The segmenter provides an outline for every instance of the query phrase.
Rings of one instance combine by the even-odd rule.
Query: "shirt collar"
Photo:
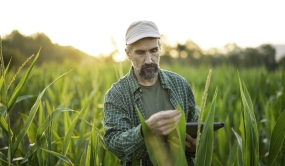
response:
[[[128,78],[131,92],[134,93],[139,89],[140,89],[140,87],[136,78],[133,67],[132,66],[129,72]]]
[[[161,84],[164,89],[168,89],[168,82],[167,84],[168,80],[166,74],[163,72],[164,71],[159,69],[159,76]]]

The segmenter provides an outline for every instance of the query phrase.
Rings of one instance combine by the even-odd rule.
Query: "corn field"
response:
[[[32,166],[43,165],[84,165],[88,166],[101,165],[119,165],[119,159],[106,149],[103,140],[104,131],[102,124],[104,95],[114,82],[129,71],[131,63],[106,64],[95,62],[83,62],[79,64],[75,64],[68,62],[61,65],[47,64],[40,67],[35,66],[39,52],[16,70],[3,65],[3,58],[1,58],[0,103],[0,165],[28,165]],[[207,76],[210,68],[203,66],[197,68],[177,65],[167,66],[161,64],[161,68],[175,72],[186,78],[192,87],[196,100],[196,108],[203,117],[201,121],[207,122],[205,128],[211,129],[211,124],[215,121],[225,122],[225,127],[215,132],[204,129],[197,149],[195,161],[196,165],[240,165],[285,165],[285,148],[284,143],[285,129],[285,78],[284,69],[279,69],[274,72],[267,72],[265,68],[251,69],[235,69],[225,65],[212,69],[211,81],[207,90],[207,100],[203,99]],[[179,145],[183,146],[182,138]]]

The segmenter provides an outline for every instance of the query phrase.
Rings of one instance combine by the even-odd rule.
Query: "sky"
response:
[[[241,47],[256,47],[264,43],[275,44],[285,44],[285,20],[284,0],[194,0],[144,0],[142,1],[134,0],[29,0],[1,0],[0,7],[0,34],[2,38],[14,30],[17,30],[24,35],[31,35],[39,32],[46,34],[50,38],[52,42],[63,46],[70,45],[85,52],[90,55],[107,54],[111,52],[115,47],[114,42],[119,51],[117,58],[125,58],[124,47],[125,49],[125,36],[126,30],[131,23],[138,20],[150,20],[156,23],[161,34],[167,37],[171,44],[178,42],[183,44],[187,40],[191,40],[200,46],[204,50],[215,47],[220,48],[229,43],[235,43]]]

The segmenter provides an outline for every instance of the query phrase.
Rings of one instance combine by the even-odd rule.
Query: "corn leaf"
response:
[[[178,104],[180,103],[177,103],[176,110],[179,110],[181,113],[181,117],[177,127],[176,130],[180,139],[182,147],[183,153],[185,150],[186,134],[186,119],[185,114],[180,105]]]
[[[0,153],[0,162],[1,160],[0,164],[1,166],[4,165],[2,166],[8,165],[8,161],[6,156],[1,152]]]
[[[11,59],[10,60],[7,67],[6,66],[5,70],[3,74],[5,75],[1,75],[0,82],[0,89],[2,89],[2,87],[3,87],[6,74],[10,65]],[[4,90],[3,92],[5,92]]]
[[[5,69],[4,73],[1,73],[0,84],[0,98],[1,96],[4,102],[5,100],[5,104],[7,104],[6,101],[7,94],[6,93],[6,88],[4,84],[5,82],[5,78],[6,74],[8,71],[11,61],[12,58],[11,58],[6,68]],[[3,66],[2,66],[4,69],[4,63]],[[2,114],[2,111],[1,114],[3,115],[5,114]],[[0,46],[1,48],[2,46],[2,45]],[[2,56],[1,54],[0,56]],[[5,62],[1,62],[3,63]],[[0,70],[2,70],[1,68]]]
[[[23,165],[23,163],[28,161],[28,157],[32,156],[42,145],[41,146],[44,136],[44,134],[56,116],[63,112],[71,111],[75,111],[67,108],[59,108],[52,112],[52,114],[48,115],[45,120],[40,127],[38,127],[36,135],[36,147],[34,147],[30,149],[30,153],[27,153],[27,154],[22,163]],[[61,139],[56,132],[52,130],[52,135],[56,141],[55,143],[57,144],[60,143],[61,145]]]
[[[215,108],[217,93],[217,87],[211,104],[211,106],[209,112],[206,118],[205,124],[202,131],[197,149],[196,155],[195,158],[195,165],[202,166],[209,166],[211,165],[213,149],[214,137],[214,132],[213,128],[214,120]]]
[[[72,121],[71,123],[71,118],[68,113],[64,113],[63,116],[63,125],[64,123],[63,127],[66,135],[68,131],[69,130],[69,126],[70,128]]]
[[[36,97],[38,96],[32,95],[27,95],[23,96],[19,96],[16,101],[15,103],[18,103],[22,101],[30,98]]]
[[[156,136],[153,134],[146,124],[144,118],[141,113],[139,109],[136,106],[136,109],[138,113],[142,127],[142,132],[143,130],[145,144],[151,161],[152,161],[153,165],[157,166],[161,166],[165,164],[163,163],[167,163],[167,161],[163,161],[163,159],[166,159],[164,155],[166,152],[161,149],[161,146],[160,146]]]
[[[39,107],[38,113],[38,117],[37,121],[38,125],[39,126],[43,125],[44,121],[46,118],[44,111],[43,104],[43,102],[40,102]]]
[[[35,116],[39,106],[41,100],[47,88],[48,88],[59,79],[68,73],[69,72],[67,72],[57,78],[51,83],[38,95],[37,99],[31,109],[27,120],[25,122],[22,129],[18,135],[16,140],[12,147],[12,156],[14,155],[21,141],[22,141],[26,134]]]
[[[28,138],[30,142],[31,143],[35,143],[36,139],[36,133],[37,129],[34,123],[32,122],[30,127],[27,132]],[[28,118],[28,116],[24,114],[20,113],[19,113],[25,122]]]
[[[74,165],[70,160],[69,158],[63,155],[53,151],[51,151],[41,148],[42,150],[51,154],[55,156],[60,159],[60,160],[65,162],[73,166]]]
[[[0,114],[3,116],[5,116],[7,108],[4,104],[3,106],[0,102]]]
[[[283,141],[284,143],[285,133],[285,129],[284,131],[285,125],[285,110],[284,110],[279,117],[272,132],[270,144],[269,154],[268,159],[266,164],[267,166],[271,166],[274,162],[276,158],[282,147]]]
[[[171,157],[170,157],[173,161],[173,165],[178,166],[183,165],[187,165],[187,162],[185,154],[185,150],[186,134],[186,119],[185,114],[178,102],[177,104],[176,109],[176,110],[180,111],[181,115],[181,117],[177,126],[176,125],[176,129],[171,132],[168,137],[168,142],[170,147]]]
[[[60,108],[56,109],[56,110],[51,113],[53,114],[48,115],[44,122],[43,123],[37,130],[37,136],[39,136],[45,132],[48,127],[54,119],[55,117],[61,113],[66,112],[70,112],[74,111],[74,110],[67,108]]]
[[[136,159],[135,154],[134,152],[132,155],[132,166],[139,166],[139,165]]]
[[[25,74],[21,79],[19,83],[17,85],[12,94],[11,98],[9,100],[7,108],[7,112],[9,112],[12,107],[15,103],[16,99],[17,99],[20,92],[26,81],[27,80],[34,65],[39,56],[40,52],[40,50],[39,50],[33,61],[29,67]]]
[[[177,130],[173,130],[168,136],[168,140],[167,140],[169,144],[170,150],[169,162],[171,162],[173,166],[187,165],[187,162],[185,154],[185,143],[183,147],[180,137],[179,139],[179,134],[177,132],[178,128],[177,126]],[[184,125],[186,126],[185,123]]]
[[[85,166],[88,166],[99,165],[98,161],[96,159],[96,153],[95,155],[96,149],[96,137],[95,126],[93,123],[91,135],[88,143],[86,158],[85,162]]]
[[[253,105],[249,94],[244,83],[242,84],[240,79],[239,77],[240,91],[240,92],[242,100],[242,111],[244,123],[244,129],[245,135],[243,136],[245,140],[243,142],[243,164],[248,165],[254,166],[259,165],[259,135],[258,133],[256,120],[254,114]]]
[[[235,131],[232,127],[232,130],[236,137],[238,142],[238,148],[237,152],[238,150],[237,155],[237,161],[239,165],[239,166],[243,166],[242,153],[242,149],[243,145],[241,136],[236,132]]]
[[[226,164],[226,165],[230,165],[233,166],[235,162],[236,163],[237,162],[237,158],[238,154],[237,156],[238,150],[238,144],[236,141],[230,148],[229,155],[228,153],[228,158]]]
[[[13,135],[13,133],[11,129],[8,129],[8,125],[4,117],[0,114],[0,126],[4,132],[8,135],[10,134],[10,137],[14,136]]]
[[[67,132],[67,133],[64,138],[63,143],[63,147],[62,154],[65,156],[68,150],[70,141],[71,139],[71,137],[73,133],[74,129],[79,117],[83,111],[81,110],[73,120]]]

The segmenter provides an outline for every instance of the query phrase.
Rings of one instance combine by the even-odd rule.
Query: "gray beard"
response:
[[[138,70],[138,74],[144,79],[151,79],[156,77],[158,73],[159,69],[158,65],[154,63],[150,63],[152,64],[145,64],[141,66]],[[153,69],[146,69],[150,67]]]

